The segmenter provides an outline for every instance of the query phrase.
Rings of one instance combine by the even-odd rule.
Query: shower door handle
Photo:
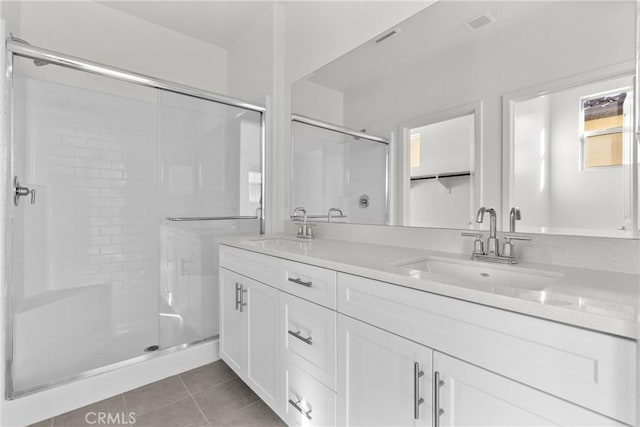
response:
[[[27,187],[20,186],[17,175],[14,179],[14,204],[18,207],[20,197],[31,195],[31,204],[35,204],[35,200],[36,194],[35,189],[30,189]]]

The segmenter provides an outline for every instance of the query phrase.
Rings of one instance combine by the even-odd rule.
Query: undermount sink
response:
[[[452,258],[430,256],[422,259],[405,262],[397,263],[392,266],[392,270],[398,273],[407,274],[412,277],[439,281],[465,287],[510,295],[519,290],[538,291],[544,290],[563,276],[563,274],[542,270],[523,268],[506,265],[493,264],[477,261],[463,260]]]

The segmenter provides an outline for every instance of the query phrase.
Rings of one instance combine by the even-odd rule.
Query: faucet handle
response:
[[[506,242],[510,242],[512,240],[531,241],[531,237],[527,236],[511,234],[504,234],[504,237]]]
[[[472,256],[485,254],[484,253],[484,244],[482,240],[483,236],[483,234],[479,232],[463,232],[462,231],[461,236],[469,237],[473,237],[475,238],[474,245],[474,250]]]
[[[479,232],[461,232],[461,236],[470,237],[474,237],[478,239],[482,238],[483,237],[483,233]]]
[[[510,234],[504,234],[505,241],[503,247],[503,256],[511,259],[511,263],[516,263],[513,243],[511,241],[513,240],[530,241],[532,237]]]
[[[314,231],[315,225],[313,224],[307,224],[305,228],[305,232],[304,233],[306,238],[310,239],[314,239],[315,238],[315,234]]]

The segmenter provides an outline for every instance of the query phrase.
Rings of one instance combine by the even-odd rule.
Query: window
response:
[[[618,91],[613,93],[588,97],[581,99],[583,127],[583,138],[582,163],[584,169],[623,165],[623,137],[626,91]]]

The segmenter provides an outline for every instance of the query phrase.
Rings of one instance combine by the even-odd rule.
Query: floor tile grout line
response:
[[[261,401],[262,399],[258,396],[256,394],[256,400],[253,401],[233,411],[229,412],[231,414],[235,414],[249,407],[250,406],[255,404]]]
[[[235,377],[216,383],[205,388],[204,389],[192,392],[187,388],[189,392],[193,395],[195,395],[203,393],[215,387],[220,386],[234,380],[239,379],[241,379],[239,377],[235,376]],[[186,383],[185,386],[186,388]]]
[[[188,397],[191,397],[190,392],[180,377],[180,374],[176,374],[175,377],[177,377],[187,392],[189,396],[183,396],[179,398],[176,398],[165,403],[160,406],[139,414],[135,413],[136,417],[140,416],[144,416],[153,412],[163,409],[168,406],[176,403]],[[157,382],[163,381],[173,377],[173,375],[162,380],[157,381],[135,389],[128,391],[131,392],[137,390],[137,389],[145,387],[149,385],[154,384]],[[125,406],[129,412],[128,406],[126,402],[125,393],[123,393],[123,398],[125,402]]]
[[[129,412],[129,409],[125,395],[125,393],[121,393],[121,395],[125,409],[125,411]]]
[[[206,425],[209,425],[209,421],[208,419],[202,410],[196,399],[194,398],[193,394],[189,389],[184,382],[180,374],[178,377],[183,385],[187,391],[190,397],[194,403],[205,421]]]
[[[244,382],[240,377],[236,376],[235,377],[208,387],[204,390],[199,391],[195,393],[191,393],[191,392],[186,385],[180,375],[179,376],[181,381],[185,386],[190,394],[193,400],[203,416],[208,425],[211,425],[194,396],[196,394],[204,393],[212,388],[228,383],[235,380],[239,380]],[[256,399],[253,401],[229,413],[234,414],[239,412],[261,401],[260,397],[256,395]]]

